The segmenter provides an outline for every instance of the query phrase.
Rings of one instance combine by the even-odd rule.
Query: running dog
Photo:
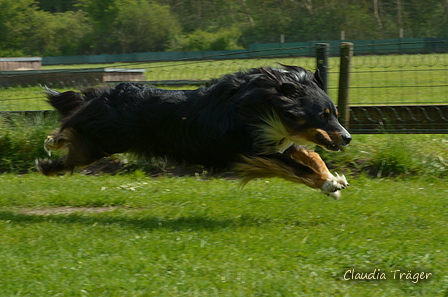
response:
[[[318,74],[300,67],[281,65],[280,69],[266,67],[225,75],[196,90],[164,90],[137,83],[122,83],[114,87],[89,88],[80,92],[68,91],[62,93],[48,89],[46,93],[50,103],[62,116],[60,128],[47,137],[44,143],[45,150],[67,149],[67,154],[58,159],[40,159],[36,161],[36,168],[45,175],[52,175],[86,166],[108,156],[118,153],[129,152],[143,158],[162,157],[175,162],[202,165],[212,171],[230,170],[240,174],[243,185],[255,178],[278,177],[294,182],[320,189],[326,194],[336,198],[340,198],[340,190],[348,186],[345,176],[332,175],[318,154],[307,149],[306,145],[315,144],[331,151],[339,151],[341,146],[349,145],[352,137],[337,120],[338,112],[333,102],[322,89],[322,82]]]

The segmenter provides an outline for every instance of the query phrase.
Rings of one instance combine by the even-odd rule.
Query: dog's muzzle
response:
[[[341,145],[344,146],[346,146],[351,142],[352,138],[350,134],[346,131],[344,132],[346,133],[341,133],[341,137],[342,141]]]
[[[328,142],[324,141],[325,148],[328,150],[334,151],[338,151],[342,148],[340,147],[346,146],[351,142],[352,138],[348,131],[342,126],[340,126],[339,132],[327,133],[330,135],[331,141],[332,142]]]

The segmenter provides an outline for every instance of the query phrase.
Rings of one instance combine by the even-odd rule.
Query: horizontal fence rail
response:
[[[379,134],[384,133],[407,134],[448,134],[448,104],[446,105],[411,105],[401,106],[397,105],[379,106],[350,106],[350,120],[348,128],[352,134]]]

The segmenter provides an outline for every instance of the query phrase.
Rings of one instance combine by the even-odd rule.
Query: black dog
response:
[[[336,198],[340,196],[339,190],[345,188],[348,184],[344,176],[332,175],[319,155],[301,146],[308,144],[317,144],[328,150],[337,151],[351,141],[351,135],[338,123],[336,107],[321,88],[322,83],[318,75],[299,67],[283,65],[283,69],[259,68],[222,77],[196,90],[178,91],[157,89],[142,84],[124,83],[108,88],[87,89],[80,93],[71,91],[61,93],[51,90],[47,92],[49,102],[62,116],[61,127],[46,139],[44,146],[48,150],[66,148],[69,153],[56,160],[43,159],[36,162],[38,170],[45,175],[52,175],[66,170],[73,171],[75,167],[88,165],[114,153],[130,152],[142,157],[165,157],[169,160],[202,165],[213,170],[233,170],[241,175],[244,183],[258,177],[279,177],[316,188]]]

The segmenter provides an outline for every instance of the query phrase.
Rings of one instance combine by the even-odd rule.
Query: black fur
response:
[[[297,171],[299,175],[310,170],[306,167],[282,155],[283,151],[294,142],[315,143],[335,151],[350,141],[350,136],[337,122],[335,106],[320,87],[321,82],[316,74],[299,67],[285,65],[283,69],[259,68],[224,76],[196,90],[177,91],[158,89],[142,84],[124,83],[108,88],[88,89],[79,93],[71,91],[60,93],[53,91],[47,93],[49,103],[58,110],[62,117],[60,129],[50,136],[46,144],[47,149],[68,148],[68,154],[57,160],[38,160],[38,167],[42,173],[49,175],[87,165],[115,153],[130,152],[144,158],[165,157],[169,160],[202,165],[213,170],[234,169],[235,164],[251,157],[274,158]],[[326,140],[319,143],[318,137],[299,136],[311,128],[330,132],[339,133],[337,139]]]

